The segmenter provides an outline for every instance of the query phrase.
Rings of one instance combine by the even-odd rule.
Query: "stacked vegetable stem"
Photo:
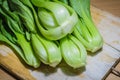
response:
[[[55,67],[60,63],[62,59],[64,59],[66,63],[70,66],[74,68],[79,68],[86,65],[87,51],[89,51],[93,53],[102,48],[103,42],[103,40],[93,21],[92,22],[92,17],[90,13],[90,0],[1,0],[0,5],[1,6],[0,11],[0,42],[4,42],[12,47],[21,58],[23,60],[29,65],[35,68],[37,68],[40,66],[41,62],[45,64],[50,66]]]

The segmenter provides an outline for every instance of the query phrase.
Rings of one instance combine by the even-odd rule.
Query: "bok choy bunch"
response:
[[[27,29],[29,32],[27,34],[30,40],[29,40],[34,51],[34,53],[40,61],[53,67],[54,67],[61,62],[61,58],[62,59],[60,51],[59,46],[57,46],[57,44],[53,41],[48,40],[44,38],[41,34],[35,32],[37,32],[35,25],[36,26],[34,19],[34,17],[30,11],[32,10],[27,6],[31,6],[32,8],[31,2],[30,4],[29,0],[23,0],[25,1],[20,0],[22,1],[16,0],[17,1],[13,0],[12,0],[8,3],[12,4],[10,5],[10,9],[11,7],[12,11],[15,11],[19,16],[20,14],[20,18],[23,20],[24,18],[24,25]],[[16,8],[15,8],[11,6],[15,6],[16,4]],[[26,24],[29,23],[32,22],[31,24]],[[23,10],[26,10],[24,13]],[[29,19],[29,21],[26,20]],[[34,31],[32,30],[33,28],[34,30]]]
[[[74,36],[75,36],[81,41],[88,51],[93,52],[95,52],[101,48],[103,44],[103,40],[99,32],[94,24],[93,20],[92,22],[92,17],[90,11],[90,0],[59,0],[67,4],[73,8],[76,12],[79,18],[79,19],[76,26],[75,25],[74,33],[73,31]]]
[[[27,64],[36,68],[40,66],[41,62],[45,64],[50,66],[55,67],[60,63],[62,59],[70,66],[74,68],[79,68],[86,65],[87,52],[86,50],[93,52],[95,52],[101,48],[103,44],[103,40],[99,32],[95,26],[92,20],[92,18],[90,12],[90,0],[1,0],[0,3],[1,8],[0,9],[0,41],[4,42],[11,46],[20,56]]]

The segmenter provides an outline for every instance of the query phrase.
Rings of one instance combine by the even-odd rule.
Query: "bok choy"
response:
[[[81,41],[88,51],[93,52],[95,52],[101,48],[103,44],[103,40],[100,34],[93,21],[92,18],[90,11],[90,0],[59,0],[66,3],[67,2],[69,6],[71,6],[76,12],[79,18],[79,19],[75,28],[73,32],[74,36],[75,36]]]
[[[64,38],[60,40],[60,44],[61,50],[63,52],[61,52],[64,59],[67,64],[74,68],[78,68],[84,66],[85,66],[86,62],[86,59],[87,53],[85,48],[82,44],[78,39],[71,35],[69,35]]]
[[[37,7],[38,7],[38,11],[39,23],[41,23],[41,26],[38,26],[39,29],[42,35],[46,38],[50,40],[56,40],[60,39],[64,37],[68,34],[69,34],[73,31],[74,27],[78,20],[77,14],[75,12],[72,8],[62,3],[58,3],[54,2],[37,0],[31,0],[33,4]]]
[[[45,64],[47,64],[53,67],[57,66],[60,62],[61,62],[62,58],[59,46],[54,42],[46,39],[42,37],[41,36],[36,34],[32,34],[31,38],[32,36],[31,40],[33,49],[35,53],[41,61]]]

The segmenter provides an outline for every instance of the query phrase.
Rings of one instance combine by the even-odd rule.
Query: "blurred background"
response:
[[[112,13],[112,14],[120,17],[120,0],[91,0],[91,4],[96,7],[98,8],[109,12]]]

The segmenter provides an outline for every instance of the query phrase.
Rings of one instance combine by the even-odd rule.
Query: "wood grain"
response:
[[[10,50],[12,49],[7,46],[2,44],[0,44],[0,62],[1,66],[5,68],[7,70],[12,73],[16,76],[18,76],[18,77],[23,79],[26,80],[35,80],[31,75],[27,68],[27,66],[23,65],[25,64],[21,62],[23,61],[20,61],[20,60],[16,54],[14,54],[14,51]]]
[[[0,67],[0,80],[16,80],[13,76]]]
[[[96,7],[102,10],[107,11],[110,13],[112,13],[112,14],[117,16],[120,17],[120,0],[91,0],[91,4]]]

